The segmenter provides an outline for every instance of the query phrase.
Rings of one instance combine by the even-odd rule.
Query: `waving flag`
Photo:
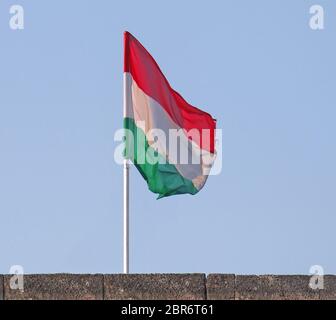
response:
[[[180,194],[196,194],[205,184],[215,157],[215,134],[216,122],[209,114],[187,103],[180,94],[173,90],[153,58],[135,37],[125,31],[124,38],[124,67],[125,99],[126,107],[124,117],[124,128],[133,135],[133,140],[127,139],[127,154],[147,182],[149,189],[153,192],[159,194],[159,198]]]

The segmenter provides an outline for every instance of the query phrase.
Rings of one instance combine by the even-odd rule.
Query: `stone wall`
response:
[[[279,300],[288,299],[303,300],[336,299],[336,276],[329,275],[323,277],[324,289],[312,290],[309,285],[311,276],[295,275],[282,276],[278,275],[269,275],[257,276],[251,275],[213,274],[208,275],[202,274],[135,274],[125,275],[121,274],[97,275],[52,274],[48,275],[24,275],[24,291],[10,289],[10,275],[0,276],[0,300],[7,300],[30,299],[56,300],[60,299],[69,300],[153,300],[157,299],[164,300],[244,300]]]

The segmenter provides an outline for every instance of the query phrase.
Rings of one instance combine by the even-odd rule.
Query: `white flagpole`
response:
[[[124,159],[123,170],[123,178],[124,182],[123,191],[123,245],[123,273],[128,275],[129,271],[129,168],[130,168],[128,159]],[[124,74],[123,83],[123,107],[124,119],[126,116],[127,101],[126,84],[126,74]]]

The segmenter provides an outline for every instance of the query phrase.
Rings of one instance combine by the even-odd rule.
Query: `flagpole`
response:
[[[124,159],[123,168],[123,226],[123,273],[128,275],[129,271],[129,168],[130,168],[128,159]],[[124,118],[126,117],[127,109],[127,103],[126,98],[127,100],[126,87],[126,74],[124,74],[123,83],[123,108]]]

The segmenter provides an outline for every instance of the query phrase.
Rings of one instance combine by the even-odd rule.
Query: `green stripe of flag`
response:
[[[162,164],[167,160],[161,155],[156,153],[154,149],[149,144],[143,130],[137,127],[134,119],[128,118],[124,118],[124,128],[129,130],[132,132],[134,141],[133,146],[129,143],[126,147],[128,151],[127,153],[143,177],[147,182],[149,189],[153,192],[159,194],[158,199],[161,198],[173,195],[184,194],[196,194],[198,191],[190,180],[186,179],[179,173],[174,165],[168,163]],[[139,147],[137,141],[145,141]],[[153,155],[153,161],[148,161],[152,155]],[[154,154],[157,161],[154,165]],[[141,161],[143,159],[146,161]]]

